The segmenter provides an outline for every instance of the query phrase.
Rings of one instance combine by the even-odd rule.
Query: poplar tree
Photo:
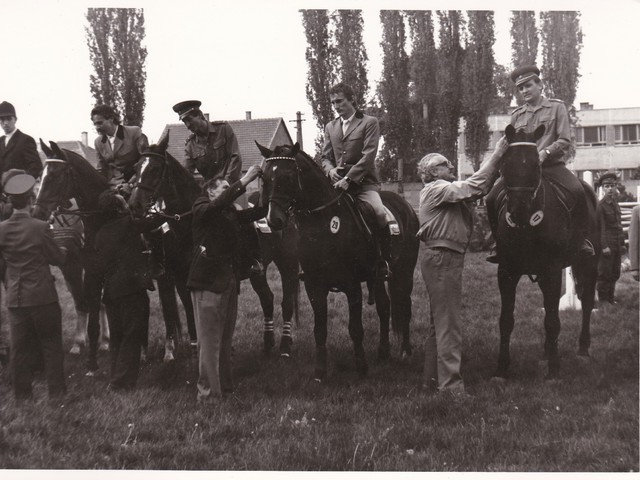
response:
[[[86,18],[88,23],[85,30],[90,59],[96,72],[90,75],[90,91],[97,104],[107,104],[116,110],[125,124],[141,126],[144,121],[146,69],[145,65],[147,50],[143,45],[145,30],[143,9],[127,8],[88,8]]]
[[[511,58],[514,68],[519,66],[536,64],[539,43],[534,11],[511,11],[511,27],[510,32],[512,44],[512,53]]]
[[[369,90],[367,75],[367,65],[368,59],[362,36],[363,28],[362,12],[358,10],[339,10],[332,15],[335,26],[335,47],[337,59],[337,75],[341,81],[351,86],[354,90],[357,105],[360,110],[364,108]]]

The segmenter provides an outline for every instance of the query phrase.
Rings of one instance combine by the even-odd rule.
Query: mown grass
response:
[[[511,380],[502,387],[489,382],[497,360],[499,299],[494,266],[484,263],[484,254],[469,254],[466,259],[463,311],[465,329],[464,376],[471,397],[453,401],[448,397],[428,394],[420,388],[427,303],[423,282],[416,268],[412,326],[413,358],[400,363],[396,340],[393,361],[383,364],[376,363],[378,328],[374,308],[365,306],[365,345],[371,368],[367,379],[357,377],[347,327],[345,298],[340,294],[330,294],[329,343],[329,379],[320,385],[312,380],[314,352],[312,318],[306,295],[302,295],[301,324],[294,328],[294,356],[288,360],[262,355],[261,315],[257,298],[246,282],[242,287],[234,356],[236,391],[213,408],[195,404],[196,358],[183,346],[178,361],[169,367],[161,364],[163,328],[154,293],[150,337],[150,356],[141,373],[139,388],[130,394],[107,393],[107,354],[100,356],[101,375],[94,378],[84,377],[83,358],[65,357],[69,393],[63,403],[49,403],[42,377],[36,383],[36,402],[22,406],[14,404],[6,370],[0,378],[0,468],[243,470],[414,471],[597,471],[638,471],[638,284],[625,275],[619,283],[619,305],[598,310],[593,316],[591,358],[583,361],[575,355],[580,324],[580,312],[562,312],[561,352],[561,381],[544,382],[544,364],[540,361],[543,341],[541,294],[525,277],[521,282],[516,310],[517,319],[512,341]],[[66,289],[60,288],[64,314],[70,318],[72,309]],[[65,348],[71,347],[71,322],[65,324]],[[278,277],[271,266],[270,277]]]

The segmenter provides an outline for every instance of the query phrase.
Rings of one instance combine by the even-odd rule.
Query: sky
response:
[[[165,125],[179,121],[171,106],[182,100],[199,99],[211,119],[229,120],[245,118],[245,112],[251,111],[253,118],[283,117],[294,140],[296,111],[303,112],[303,133],[305,150],[311,151],[318,131],[305,95],[307,67],[305,60],[306,43],[299,8],[355,8],[363,10],[365,44],[369,58],[369,82],[373,92],[380,77],[381,63],[379,12],[381,8],[416,9],[495,9],[496,39],[495,51],[497,62],[510,66],[509,10],[533,8],[531,2],[472,0],[319,1],[251,0],[222,1],[218,0],[154,0],[90,2],[86,0],[25,0],[1,7],[4,45],[0,69],[0,99],[13,103],[17,111],[18,127],[38,140],[80,140],[82,131],[88,132],[91,145],[96,135],[89,117],[94,102],[89,92],[89,76],[92,71],[85,35],[87,7],[144,7],[146,30],[147,64],[146,105],[143,129],[152,142],[157,141]],[[537,0],[533,5],[539,10],[558,9],[582,11],[583,46],[576,104],[589,101],[596,108],[640,107],[639,79],[640,35],[637,23],[640,16],[640,0],[581,1]]]

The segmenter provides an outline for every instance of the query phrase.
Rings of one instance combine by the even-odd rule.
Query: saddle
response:
[[[346,192],[343,197],[346,199],[345,203],[359,231],[364,235],[368,242],[374,242],[374,232],[376,228],[376,223],[374,211],[370,204],[364,201],[359,200]],[[392,236],[400,236],[400,229],[397,220],[391,211],[384,205],[385,212],[388,222],[390,231]]]

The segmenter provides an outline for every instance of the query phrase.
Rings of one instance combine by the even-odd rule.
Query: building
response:
[[[97,168],[98,159],[97,154],[94,148],[88,146],[88,136],[87,132],[81,132],[81,140],[55,141],[55,142],[60,148],[72,151],[78,154],[88,160],[94,168]],[[44,165],[46,158],[38,143],[38,153]]]
[[[617,169],[621,174],[621,183],[625,186],[627,191],[635,195],[640,185],[638,175],[640,164],[640,107],[605,109],[594,109],[590,103],[580,103],[580,109],[576,112],[578,119],[575,132],[576,146],[576,156],[567,165],[581,178],[585,178],[585,172],[591,172],[594,179],[600,173],[609,169]],[[487,119],[491,129],[490,152],[511,120],[509,115],[492,115]],[[458,147],[458,160],[462,177],[466,178],[472,174],[473,170],[464,153],[465,149],[464,125],[461,125]]]

